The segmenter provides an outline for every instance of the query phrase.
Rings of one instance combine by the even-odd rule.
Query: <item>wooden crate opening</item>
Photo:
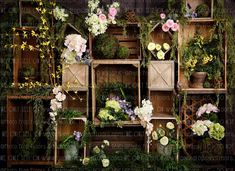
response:
[[[153,130],[154,131],[161,126],[163,129],[168,131],[168,129],[166,127],[167,122],[171,122],[173,123],[175,127],[174,129],[174,133],[173,138],[176,139],[177,137],[177,125],[175,120],[153,120],[150,122],[154,125]],[[149,147],[150,147],[149,150],[150,148],[150,153],[156,153],[157,151],[157,149],[159,145],[159,140],[155,141],[157,140],[152,140],[152,142]],[[168,137],[169,139],[169,136]]]
[[[153,111],[153,117],[172,117],[173,115],[173,101],[174,97],[173,92],[169,91],[150,91],[149,94],[150,99],[153,105],[154,110]]]
[[[120,46],[124,46],[128,48],[129,48],[130,54],[126,59],[135,59],[140,60],[141,58],[140,46],[139,33],[139,29],[136,23],[131,25],[127,25],[126,30],[126,34],[124,34],[124,32],[123,27],[121,27],[114,25],[109,26],[108,30],[107,28],[107,33],[112,35],[116,37],[118,39],[119,43]],[[97,56],[93,53],[92,55],[94,59],[102,59],[102,56]],[[94,39],[90,37],[91,45],[93,48],[94,46]],[[113,58],[116,59],[117,59],[117,57]]]
[[[190,6],[192,11],[195,11],[198,5],[202,4],[206,4],[209,8],[210,12],[209,10],[209,14],[208,17],[197,17],[194,19],[212,19],[213,17],[213,0],[187,0],[186,3],[186,7],[189,6]]]
[[[32,68],[34,71],[35,72],[33,80],[37,81],[40,80],[40,64],[39,51],[35,50],[36,49],[32,50],[28,49],[28,46],[26,46],[24,50],[20,48],[23,43],[27,43],[27,45],[30,45],[34,47],[36,46],[36,39],[33,37],[31,35],[30,37],[32,28],[26,29],[26,30],[19,28],[17,28],[14,34],[13,40],[13,44],[14,44],[18,46],[13,49],[13,57],[14,55],[13,63],[13,67],[14,77],[13,79],[14,83],[24,82],[26,81],[24,78],[23,74],[23,70],[28,67]],[[23,32],[27,32],[28,36],[28,38],[24,38],[23,33]]]
[[[66,98],[66,99],[63,103],[63,108],[66,109],[76,110],[83,113],[84,116],[87,116],[88,114],[88,105],[87,107],[88,103],[88,99],[87,92],[85,91],[80,91],[76,92],[72,91],[67,91],[69,92],[65,92]]]
[[[60,144],[63,140],[64,137],[71,135],[73,135],[74,131],[78,131],[82,133],[83,134],[85,127],[85,122],[82,120],[72,120],[72,123],[68,123],[64,121],[66,120],[60,120],[58,121],[57,130],[57,147],[58,145],[57,152],[57,163],[60,163],[65,161],[64,151],[65,150],[60,148]],[[78,150],[78,156],[83,157],[84,157],[86,152],[84,147]]]
[[[7,140],[8,150],[8,163],[13,163],[19,161],[31,161],[36,163],[39,162],[48,162],[49,159],[46,158],[47,139],[43,133],[46,129],[47,125],[45,124],[43,127],[42,135],[36,139],[35,136],[35,117],[33,111],[33,104],[28,102],[28,98],[27,100],[19,99],[8,99],[7,103],[8,107],[7,116],[8,123],[7,124],[8,136]],[[43,115],[43,121],[46,122],[48,118],[47,110],[45,112]],[[44,100],[44,109],[49,109],[49,103]]]

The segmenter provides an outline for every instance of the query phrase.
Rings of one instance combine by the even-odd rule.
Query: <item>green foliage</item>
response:
[[[40,137],[42,135],[44,123],[45,107],[44,109],[43,100],[41,99],[35,99],[33,103],[33,111],[34,115],[35,129],[35,137]]]
[[[126,85],[122,83],[106,83],[99,87],[98,86],[96,92],[97,92],[96,96],[97,106],[100,107],[104,107],[107,98],[110,98],[110,95],[112,95],[120,97],[122,99],[124,99],[129,102],[133,105],[135,101],[136,88],[131,85]]]
[[[66,109],[64,110],[62,112],[62,110],[57,113],[57,117],[60,118],[65,118],[67,122],[68,120],[69,124],[73,119],[73,118],[80,117],[84,114],[83,113],[77,110],[70,109]]]
[[[117,38],[112,35],[105,33],[103,34],[101,34],[95,37],[94,42],[94,53],[97,57],[102,58],[115,58],[116,53],[119,45]]]
[[[120,59],[124,58],[128,58],[130,54],[130,51],[128,47],[123,46],[119,46],[118,50],[117,51],[117,58],[121,58]]]
[[[198,5],[195,10],[196,14],[197,12],[197,17],[208,17],[210,13],[210,9],[208,5],[204,3],[203,3],[199,5]]]
[[[29,65],[24,67],[23,67],[21,71],[22,72],[22,76],[25,77],[35,76],[35,68],[33,66]]]

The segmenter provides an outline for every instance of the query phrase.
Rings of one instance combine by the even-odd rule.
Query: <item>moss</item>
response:
[[[96,37],[94,41],[94,53],[96,57],[101,58],[114,58],[119,45],[117,38],[112,35],[105,33],[106,34],[102,34]]]
[[[128,58],[130,54],[130,52],[129,48],[124,46],[120,46],[117,51],[117,58]]]
[[[210,10],[207,4],[204,3],[199,5],[196,7],[195,13],[196,12],[198,17],[208,17],[210,13]]]

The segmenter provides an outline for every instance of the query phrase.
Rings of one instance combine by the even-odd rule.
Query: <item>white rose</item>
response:
[[[102,163],[103,167],[108,167],[110,162],[109,159],[102,159]]]
[[[167,122],[166,127],[171,130],[174,129],[175,126],[174,125],[172,122]]]
[[[153,131],[152,136],[153,140],[158,140],[158,136],[156,131]]]
[[[109,146],[110,145],[108,140],[103,140],[103,143],[107,146]]]
[[[166,146],[167,145],[169,141],[168,137],[165,136],[160,139],[160,144],[163,144],[161,145]]]
[[[60,86],[56,86],[58,87],[54,87],[52,91],[53,91],[53,95],[54,93],[55,95],[59,93],[58,92],[62,91],[62,87]]]

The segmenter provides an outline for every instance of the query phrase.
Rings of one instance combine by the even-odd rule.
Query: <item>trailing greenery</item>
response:
[[[74,119],[72,118],[81,117],[83,114],[84,113],[77,110],[70,109],[66,109],[64,110],[62,112],[62,110],[57,113],[57,117],[60,118],[65,118],[67,122],[68,121],[70,123],[72,123],[70,122]]]
[[[44,123],[45,107],[44,109],[43,100],[41,99],[35,99],[33,103],[33,110],[34,116],[35,128],[35,132],[34,130],[35,137],[40,137],[42,135]]]

